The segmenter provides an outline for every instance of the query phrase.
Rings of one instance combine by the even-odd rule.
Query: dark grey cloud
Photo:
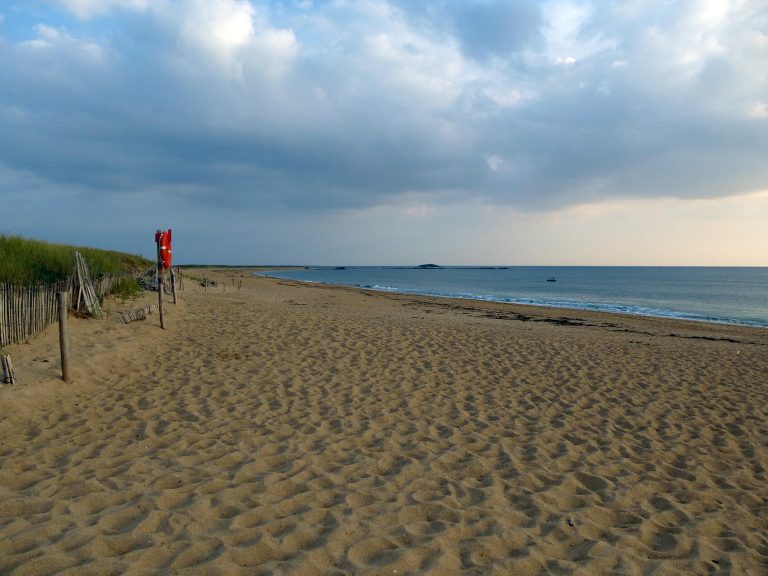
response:
[[[541,48],[543,41],[541,29],[543,25],[541,10],[541,3],[524,0],[515,1],[498,1],[486,3],[463,3],[456,16],[455,30],[464,53],[473,58],[483,60],[490,57],[507,58],[522,51]]]
[[[483,61],[492,57],[508,59],[525,50],[540,50],[543,45],[542,29],[544,24],[541,7],[543,3],[530,0],[486,0],[470,2],[459,0],[437,0],[417,3],[406,0],[396,0],[391,3],[401,9],[404,16],[414,27],[427,33],[444,37],[453,36],[465,56]]]

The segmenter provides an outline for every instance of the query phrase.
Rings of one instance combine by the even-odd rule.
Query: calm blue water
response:
[[[768,327],[768,268],[680,267],[543,267],[518,266],[505,269],[488,269],[465,267],[450,267],[438,269],[422,269],[387,267],[348,267],[343,270],[320,268],[269,272],[268,276],[307,281],[361,287],[395,292],[613,312]],[[546,282],[547,277],[555,277],[557,282]]]

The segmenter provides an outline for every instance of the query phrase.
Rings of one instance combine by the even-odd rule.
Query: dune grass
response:
[[[38,285],[54,283],[65,279],[72,274],[71,250],[77,250],[82,254],[88,265],[92,277],[97,278],[100,274],[130,272],[150,266],[152,262],[140,256],[120,252],[84,247],[78,247],[52,243],[15,236],[0,235],[0,282],[21,285]]]

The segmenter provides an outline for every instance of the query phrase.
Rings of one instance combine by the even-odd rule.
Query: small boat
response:
[[[547,282],[555,282],[557,281],[555,277],[553,276],[551,276],[546,279]]]

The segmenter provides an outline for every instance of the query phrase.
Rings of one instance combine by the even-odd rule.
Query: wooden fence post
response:
[[[67,322],[68,310],[67,301],[68,293],[64,291],[57,292],[58,304],[60,351],[61,357],[62,377],[65,382],[71,382],[71,377],[69,363],[68,336]]]
[[[160,238],[162,231],[158,229],[156,233],[157,257],[157,276],[158,298],[158,302],[160,322],[161,329],[165,329],[164,324],[163,294],[164,286],[164,270],[161,257],[160,242]]]
[[[170,271],[170,279],[171,287],[173,298],[173,303],[177,305],[177,299],[176,280],[174,270],[171,266]]]

